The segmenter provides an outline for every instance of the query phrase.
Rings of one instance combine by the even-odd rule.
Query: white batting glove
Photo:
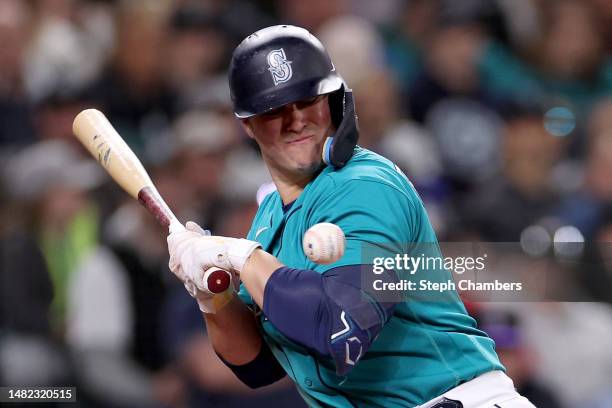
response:
[[[169,235],[167,240],[170,257],[170,269],[180,266],[185,275],[199,285],[204,279],[204,274],[207,269],[215,267],[229,271],[239,275],[253,251],[262,246],[257,242],[248,240],[216,236],[207,236],[193,230],[202,229],[194,223],[188,222],[185,230],[174,232]]]
[[[214,314],[220,310],[232,300],[236,288],[239,284],[239,280],[230,272],[231,282],[229,288],[223,292],[215,294],[210,292],[206,286],[205,276],[207,272],[215,270],[220,268],[211,268],[205,271],[201,274],[199,273],[193,278],[185,273],[180,263],[177,262],[175,258],[171,256],[169,264],[170,269],[183,283],[188,293],[197,301],[199,308],[202,312]],[[193,222],[188,222],[186,226],[186,230],[195,236],[210,236],[210,232],[203,230],[200,226]],[[195,282],[200,282],[199,286]]]
[[[179,263],[171,256],[168,265],[170,269],[183,284],[189,295],[196,300],[201,311],[205,313],[216,313],[220,310],[232,300],[237,285],[231,284],[224,292],[218,293],[211,293],[206,287],[206,281],[200,280],[201,284],[197,286],[192,278],[187,275]],[[189,228],[189,231],[200,236],[210,236],[210,231],[204,231],[196,222],[187,223],[186,228]],[[230,274],[232,282],[238,283],[238,279],[235,279],[234,275]],[[204,276],[208,271],[212,271],[219,268],[211,268],[203,273]]]
[[[187,278],[183,283],[188,292],[197,302],[200,310],[205,313],[215,314],[230,302],[234,295],[235,287],[233,283],[223,292],[215,294],[205,290],[200,290],[192,279]],[[234,276],[232,276],[232,281],[234,280]],[[210,268],[214,270],[218,268]]]

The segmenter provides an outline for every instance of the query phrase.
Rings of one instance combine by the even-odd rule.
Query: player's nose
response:
[[[298,107],[294,102],[293,104],[287,106],[287,108],[285,111],[285,118],[284,116],[287,131],[298,133],[302,131],[306,124],[304,111]]]

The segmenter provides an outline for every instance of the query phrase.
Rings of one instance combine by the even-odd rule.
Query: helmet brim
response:
[[[254,109],[248,110],[241,109],[237,106],[234,113],[237,118],[244,119],[265,113],[291,103],[329,93],[336,91],[341,88],[344,82],[341,76],[334,71],[326,77],[316,82],[312,83],[305,82],[295,83],[285,86],[280,86],[269,91],[255,96],[253,100],[247,104]]]

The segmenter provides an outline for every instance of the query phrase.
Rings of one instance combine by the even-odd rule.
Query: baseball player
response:
[[[187,230],[169,235],[170,268],[184,283],[204,313],[211,342],[221,359],[243,382],[252,387],[265,386],[289,374],[307,403],[314,407],[534,407],[516,392],[495,352],[493,341],[478,329],[455,292],[450,291],[445,301],[421,299],[387,303],[367,297],[361,287],[362,245],[369,243],[437,243],[422,203],[410,182],[389,160],[357,146],[358,132],[352,94],[336,70],[322,44],[305,29],[287,25],[267,27],[247,37],[234,51],[229,72],[229,81],[235,113],[249,136],[257,142],[277,189],[263,200],[246,239],[210,236],[193,223],[187,223]],[[347,239],[345,256],[329,266],[312,263],[302,251],[302,237],[308,228],[320,222],[331,222],[343,229]],[[213,296],[198,287],[204,271],[212,266],[229,270],[241,285],[237,295],[232,289]]]

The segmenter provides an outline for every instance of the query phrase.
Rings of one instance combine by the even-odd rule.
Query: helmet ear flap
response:
[[[338,129],[341,123],[344,116],[344,110],[345,98],[344,85],[337,90],[333,92],[328,95],[328,102],[329,104],[332,122],[335,128]]]
[[[332,93],[329,100],[331,114],[333,122],[336,127],[336,132],[332,137],[328,137],[325,143],[322,155],[323,161],[327,164],[339,168],[344,166],[352,156],[359,137],[357,118],[355,110],[352,91],[343,85],[340,90]],[[339,115],[339,123],[335,120]]]

